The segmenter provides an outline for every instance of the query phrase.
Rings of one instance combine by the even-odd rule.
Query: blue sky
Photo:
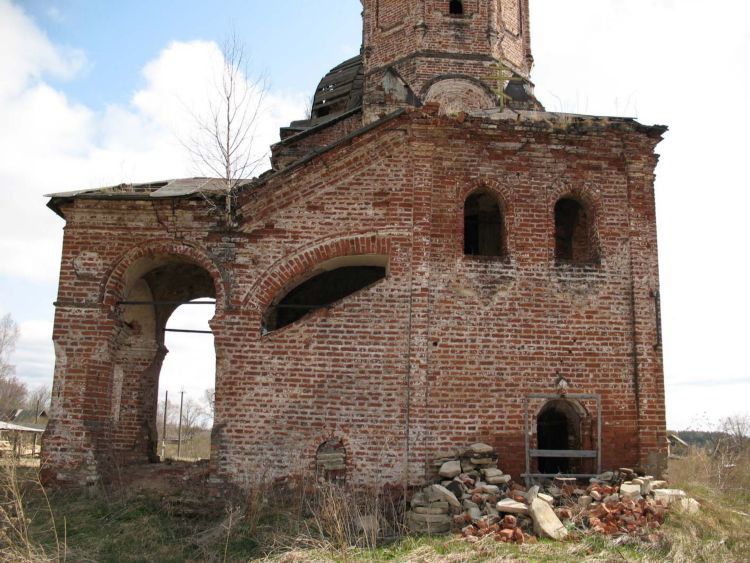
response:
[[[269,75],[271,88],[280,91],[312,91],[323,74],[338,62],[358,53],[361,42],[360,16],[361,8],[358,1],[328,0],[285,0],[273,3],[237,0],[216,2],[191,0],[169,1],[137,1],[117,2],[85,0],[52,1],[48,0],[27,0],[19,3],[55,43],[83,51],[86,56],[85,69],[72,81],[51,81],[53,85],[61,88],[73,99],[99,110],[112,103],[127,103],[135,90],[144,86],[141,69],[169,43],[175,41],[212,40],[220,43],[232,30],[246,42],[256,69]]]
[[[191,133],[190,110],[205,101],[205,86],[220,60],[219,43],[233,31],[244,40],[253,60],[253,73],[263,73],[270,87],[257,137],[264,148],[276,140],[279,127],[301,117],[319,78],[333,66],[358,52],[361,40],[360,0],[256,2],[36,0],[0,0],[0,257],[0,315],[10,312],[21,325],[22,337],[13,359],[20,377],[31,385],[51,381],[54,356],[50,339],[64,222],[45,207],[44,193],[118,183],[194,175],[198,172],[178,140]],[[668,423],[675,429],[747,410],[750,393],[750,307],[747,216],[750,205],[750,181],[746,169],[750,112],[745,111],[750,90],[750,5],[732,0],[715,0],[709,8],[703,0],[531,0],[531,25],[537,95],[550,111],[634,116],[646,124],[669,124],[670,130],[661,146],[656,182]],[[213,382],[211,340],[173,339],[161,382],[174,394],[182,388],[196,396]],[[201,328],[208,319],[180,310],[169,323],[182,328]]]

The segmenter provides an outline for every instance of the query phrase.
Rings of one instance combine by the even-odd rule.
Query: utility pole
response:
[[[179,414],[178,433],[177,456],[179,459],[181,451],[181,435],[182,423],[183,401],[184,391],[180,391],[180,409]]]
[[[168,390],[165,390],[165,399],[164,404],[163,423],[162,442],[161,453],[161,458],[163,462],[165,458],[166,433],[167,429],[167,419],[168,397]]]

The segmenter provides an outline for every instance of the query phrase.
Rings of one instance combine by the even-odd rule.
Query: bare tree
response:
[[[0,319],[0,379],[11,376],[15,373],[15,367],[10,362],[10,357],[14,350],[19,336],[19,330],[17,325],[10,314],[7,314]]]
[[[203,400],[203,406],[206,417],[213,420],[215,416],[215,388],[204,389]]]
[[[49,407],[51,394],[51,390],[49,385],[41,384],[29,391],[26,400],[26,408],[32,411],[37,415],[44,410]]]
[[[9,313],[0,319],[0,417],[7,417],[12,410],[22,407],[26,398],[27,390],[26,385],[15,376],[15,366],[10,363],[10,357],[14,350],[19,336],[18,326]]]
[[[256,156],[253,144],[265,93],[265,82],[262,78],[252,79],[248,74],[247,60],[244,46],[235,34],[231,34],[223,45],[223,66],[220,77],[216,81],[212,98],[209,102],[207,114],[193,113],[197,123],[198,133],[186,146],[198,166],[206,175],[222,179],[225,192],[225,211],[227,224],[234,225],[236,190],[242,182],[251,177],[266,155]]]
[[[741,450],[750,445],[750,417],[746,414],[738,414],[726,417],[720,420],[719,425],[719,430],[726,435],[727,445],[731,450],[737,451]]]
[[[183,438],[189,441],[194,437],[197,431],[205,429],[202,422],[205,413],[198,402],[191,398],[187,398],[183,403],[182,418],[182,426]]]

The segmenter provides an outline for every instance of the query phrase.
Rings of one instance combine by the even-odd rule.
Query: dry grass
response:
[[[48,502],[34,470],[9,463],[0,468],[0,561],[23,561],[239,561],[258,560],[284,562],[333,561],[471,562],[476,561],[695,561],[750,561],[750,504],[747,486],[750,467],[746,461],[727,467],[723,460],[697,450],[688,459],[672,461],[671,469],[672,485],[685,489],[703,505],[699,515],[670,514],[660,544],[647,544],[630,537],[612,538],[589,536],[563,543],[547,541],[521,546],[496,543],[491,537],[474,543],[452,536],[414,537],[404,536],[400,524],[403,507],[398,498],[350,487],[314,483],[314,479],[303,479],[282,488],[258,482],[243,497],[225,498],[226,509],[188,518],[166,509],[158,491],[97,491],[86,495],[61,492],[52,493]]]

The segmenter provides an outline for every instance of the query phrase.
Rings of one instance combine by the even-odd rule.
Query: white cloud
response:
[[[744,71],[750,51],[750,5],[727,0],[707,4],[693,0],[586,1],[533,0],[531,25],[536,66],[532,75],[540,97],[549,110],[638,117],[642,123],[666,123],[671,129],[657,149],[662,158],[657,169],[657,203],[667,405],[669,427],[678,428],[688,425],[695,414],[706,411],[713,419],[747,408],[736,398],[747,396],[750,374],[746,350],[750,335],[746,320],[750,317],[750,295],[746,289],[750,266],[744,258],[750,238],[747,233],[747,211],[750,207],[750,183],[744,170],[747,157],[746,131],[750,128],[750,115],[744,109],[750,85],[750,75]],[[706,380],[724,384],[705,385]]]
[[[20,336],[15,353],[13,354],[12,363],[17,366],[17,373],[30,388],[43,384],[51,385],[51,376],[54,363],[54,350],[52,344],[52,334],[53,324],[48,321],[29,321],[19,324]]]
[[[0,0],[0,20],[2,33],[0,33],[0,67],[3,71],[3,78],[0,82],[0,99],[19,94],[33,80],[47,74],[62,78],[71,78],[85,63],[85,58],[81,51],[52,45],[45,35],[23,11],[8,0]]]
[[[211,83],[223,59],[215,43],[202,41],[171,43],[142,69],[145,84],[126,105],[111,105],[101,112],[74,102],[49,84],[48,77],[71,79],[86,64],[82,52],[54,45],[23,10],[6,0],[0,0],[0,152],[0,187],[3,203],[0,209],[0,277],[54,284],[58,278],[63,222],[45,207],[44,193],[97,187],[111,184],[188,176],[199,173],[179,140],[190,137],[194,110],[207,104]],[[51,378],[54,361],[51,339],[51,319],[24,322],[14,360],[22,377],[32,385]],[[278,137],[278,128],[304,115],[304,96],[269,92],[258,124],[255,145],[263,154]],[[202,365],[205,352],[199,347],[181,345],[177,339],[172,357],[183,361],[169,360],[164,375],[168,381],[173,368],[182,375],[191,366]],[[11,311],[17,319],[26,317],[24,311]]]

